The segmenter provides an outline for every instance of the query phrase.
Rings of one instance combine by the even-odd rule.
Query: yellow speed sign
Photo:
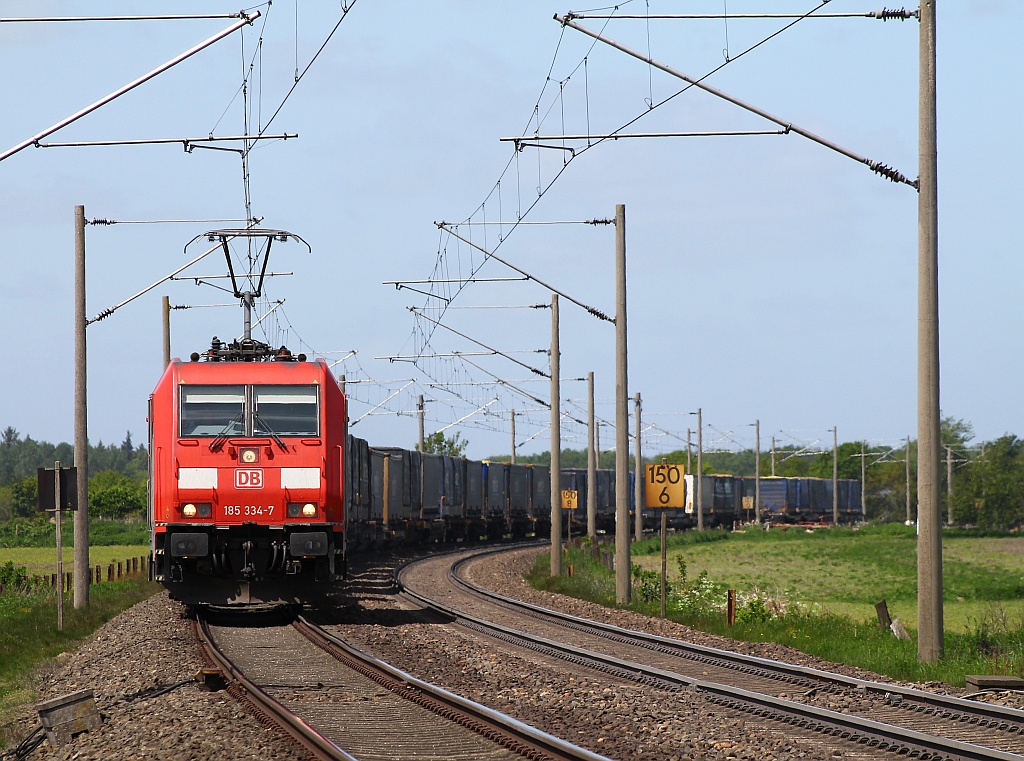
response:
[[[563,489],[561,492],[561,508],[566,509],[575,510],[578,506],[578,490],[571,490]]]
[[[667,464],[648,464],[646,468],[645,481],[645,508],[685,508],[685,492],[684,469],[683,465]]]

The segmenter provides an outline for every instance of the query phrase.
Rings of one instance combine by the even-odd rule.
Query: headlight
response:
[[[196,505],[190,503],[182,506],[182,513],[184,517],[188,518],[192,518],[196,516],[198,512]]]
[[[287,508],[287,515],[290,518],[305,517],[316,517],[318,513],[318,505],[315,503],[288,503]]]

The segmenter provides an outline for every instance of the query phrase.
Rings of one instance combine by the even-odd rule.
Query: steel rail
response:
[[[841,737],[845,740],[899,753],[913,753],[942,758],[954,757],[968,761],[1021,761],[1019,755],[835,711],[719,683],[702,680],[553,640],[494,623],[450,607],[406,587],[399,576],[396,581],[400,590],[409,597],[455,619],[465,626],[513,644],[634,681],[671,690],[692,690],[721,705],[768,717],[791,725]]]
[[[220,649],[213,640],[207,621],[200,616],[193,624],[193,630],[204,660],[220,669],[231,678],[227,691],[239,702],[248,703],[265,722],[276,726],[320,761],[359,761],[355,757],[340,748],[249,680]]]
[[[356,670],[386,688],[426,708],[479,733],[509,749],[531,758],[537,758],[537,754],[560,761],[609,761],[605,757],[570,743],[492,709],[417,678],[353,646],[300,615],[293,624],[294,628],[312,643],[347,666]]]
[[[707,657],[745,668],[755,668],[784,675],[790,678],[824,681],[835,686],[869,693],[897,695],[906,700],[923,703],[953,712],[973,714],[991,720],[1012,723],[1024,729],[1024,710],[960,698],[897,685],[859,679],[836,673],[684,641],[624,628],[575,616],[517,600],[480,587],[458,575],[457,571],[463,564],[484,554],[496,553],[503,550],[490,550],[457,560],[452,566],[450,577],[454,582],[475,594],[514,608],[527,610],[574,627],[581,627],[590,632],[609,635],[620,641],[628,640],[646,647],[654,647]]]

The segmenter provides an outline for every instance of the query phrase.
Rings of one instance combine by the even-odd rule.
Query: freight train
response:
[[[347,401],[325,362],[245,341],[224,344],[215,339],[210,350],[187,361],[171,360],[149,401],[151,575],[185,603],[234,604],[308,599],[344,578],[348,552],[388,542],[461,542],[550,535],[550,472],[548,466],[476,461],[397,448],[376,448],[347,432]],[[754,479],[710,474],[703,478],[705,526],[731,526],[734,521],[772,516],[772,520],[831,520],[831,482],[823,479],[762,479],[761,516],[751,512]],[[588,475],[583,469],[563,469],[559,486],[578,492],[578,508],[566,512],[565,531],[577,534],[586,530]],[[596,471],[597,531],[611,533],[615,530],[615,472]],[[840,508],[844,520],[860,520],[859,481],[840,481]],[[671,526],[682,529],[694,526],[694,476],[687,476],[687,508],[670,512]],[[651,528],[660,517],[648,510],[644,524]]]
[[[262,292],[272,242],[305,241],[286,230],[212,230],[202,236],[222,244],[234,297],[239,298],[244,313],[242,337],[226,344],[215,337],[207,351],[169,362],[149,400],[148,429],[150,460],[148,518],[151,531],[151,576],[185,604],[239,604],[307,601],[327,591],[344,578],[350,550],[390,542],[461,542],[551,535],[551,474],[548,466],[476,461],[396,448],[376,448],[348,433],[347,399],[326,364],[252,339],[252,307]],[[818,479],[761,479],[761,510],[753,511],[754,479],[708,474],[702,481],[705,526],[730,526],[737,520],[831,521],[831,482]],[[558,474],[560,489],[577,491],[577,508],[565,512],[564,532],[580,534],[587,526],[588,472],[565,468]],[[596,471],[596,529],[607,534],[615,531],[615,471]],[[839,481],[841,520],[861,520],[859,482]],[[694,477],[687,476],[687,507],[668,511],[671,525],[679,530],[694,526]],[[229,241],[250,241],[249,274],[235,273]],[[644,526],[652,527],[661,517],[645,511]],[[628,489],[633,513],[633,474]]]

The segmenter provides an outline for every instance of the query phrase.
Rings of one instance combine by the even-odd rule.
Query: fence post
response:
[[[727,592],[727,624],[730,628],[735,625],[736,615],[736,590],[730,589]]]
[[[95,583],[100,584],[102,580],[102,572],[101,567],[98,563],[95,567]]]
[[[114,579],[114,564],[112,563],[108,565],[107,574],[107,581],[111,583]]]

